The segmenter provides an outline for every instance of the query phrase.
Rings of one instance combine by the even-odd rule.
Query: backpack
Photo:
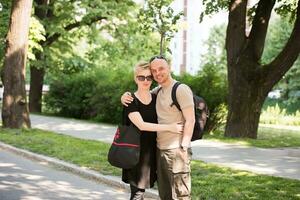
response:
[[[194,94],[193,95],[194,104],[195,116],[195,121],[192,138],[191,137],[191,141],[202,139],[204,133],[204,129],[207,121],[207,119],[209,116],[209,112],[208,107],[204,99]],[[175,105],[177,108],[177,109],[181,111],[181,109],[176,97],[176,91],[178,87],[181,83],[180,82],[176,82],[173,87],[171,95],[173,103],[172,102],[171,106]]]

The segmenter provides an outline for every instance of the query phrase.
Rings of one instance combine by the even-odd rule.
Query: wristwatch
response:
[[[185,151],[187,151],[188,147],[186,146],[180,145],[180,148]]]

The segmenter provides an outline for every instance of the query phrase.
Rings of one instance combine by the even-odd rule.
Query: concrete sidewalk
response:
[[[55,199],[59,200],[72,199],[104,199],[108,200],[113,199],[117,199],[124,200],[129,198],[130,194],[129,186],[121,181],[119,177],[99,174],[99,172],[75,165],[58,159],[34,153],[8,145],[0,141],[0,199],[12,200],[17,199]],[[147,189],[145,195],[145,200],[150,200],[159,199],[157,190]]]
[[[114,187],[78,176],[53,166],[46,161],[29,159],[21,155],[11,152],[5,148],[3,150],[3,144],[0,143],[0,199],[5,200],[20,200],[18,199],[26,200],[48,199],[57,200],[111,200],[113,199],[128,200],[130,195],[128,191],[119,187],[118,188]]]
[[[193,151],[193,159],[200,160],[210,163],[214,163],[219,165],[226,166],[237,169],[245,170],[260,174],[264,174],[281,177],[296,179],[300,180],[300,148],[281,148],[269,149],[250,147],[240,145],[223,143],[224,142],[215,142],[207,140],[200,140],[192,143]],[[54,117],[35,115],[31,114],[31,121],[34,128],[44,129],[84,139],[89,139],[111,143],[116,129],[116,126],[105,124],[99,124],[78,120]]]

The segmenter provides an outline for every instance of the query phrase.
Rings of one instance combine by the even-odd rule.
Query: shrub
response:
[[[122,106],[120,102],[120,96],[126,91],[136,91],[136,86],[133,80],[133,73],[129,70],[120,70],[96,69],[68,76],[64,75],[51,81],[49,93],[45,97],[45,102],[47,107],[57,114],[69,117],[73,117],[81,119],[92,119],[100,122],[119,123],[121,119],[122,111]],[[178,80],[189,85],[196,94],[205,98],[209,106],[210,112],[210,117],[207,126],[207,130],[210,131],[215,129],[225,121],[226,111],[226,103],[225,99],[227,91],[224,76],[216,72],[217,71],[208,67],[196,76],[186,75],[175,78]]]
[[[81,119],[92,119],[103,122],[116,123],[120,122],[121,116],[121,110],[120,95],[127,90],[132,90],[135,86],[134,82],[133,82],[131,73],[123,71],[111,71],[101,69],[103,70],[95,70],[76,74],[72,76],[68,76],[64,75],[51,81],[49,93],[45,97],[45,102],[47,107],[55,113],[58,114],[69,117],[73,117]]]

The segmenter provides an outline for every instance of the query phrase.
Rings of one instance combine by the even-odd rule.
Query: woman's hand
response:
[[[130,92],[125,92],[121,97],[121,103],[125,106],[127,107],[129,103],[130,104],[133,100],[133,97],[132,97]]]
[[[184,126],[182,123],[173,123],[175,124],[171,124],[170,127],[170,131],[176,133],[181,134],[183,132]]]

